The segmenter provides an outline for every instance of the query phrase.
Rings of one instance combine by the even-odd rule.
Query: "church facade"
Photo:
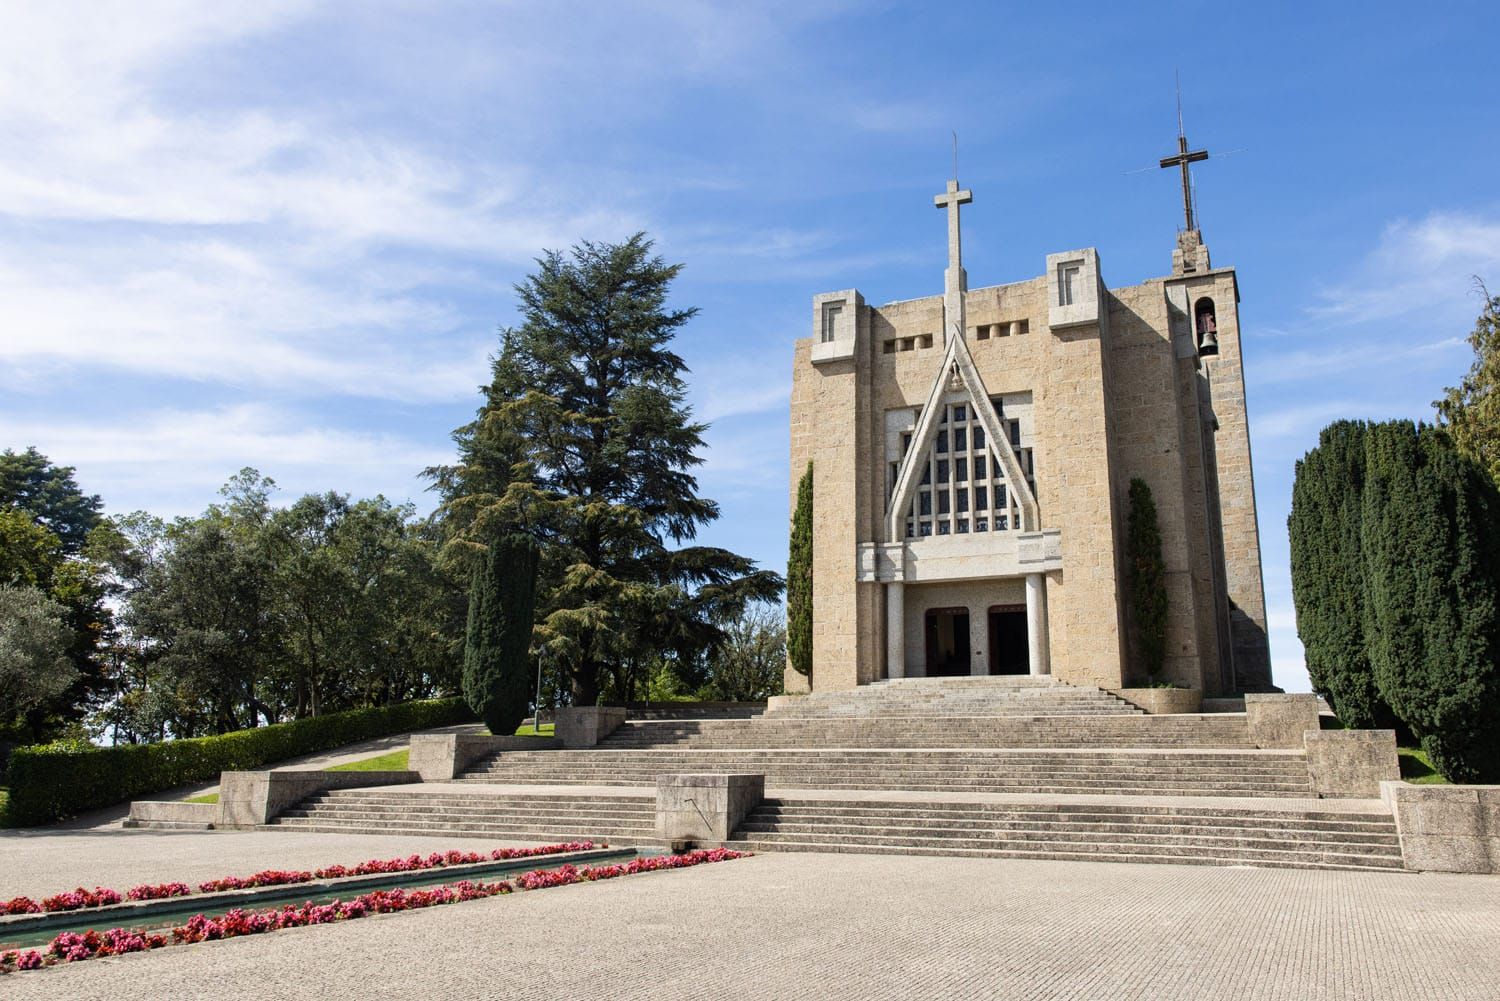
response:
[[[873,306],[855,288],[823,293],[812,299],[812,336],[796,341],[791,409],[791,497],[809,464],[813,470],[813,671],[810,679],[787,669],[787,692],[843,689],[887,678],[1047,673],[1067,682],[1117,690],[1146,680],[1133,662],[1125,548],[1130,482],[1137,477],[1149,484],[1158,513],[1168,596],[1166,679],[1211,696],[1272,687],[1241,354],[1235,270],[1212,267],[1189,206],[1169,275],[1122,288],[1106,286],[1098,252],[1091,247],[1048,255],[1040,277],[970,290],[962,264],[960,207],[972,198],[952,180],[935,202],[948,213],[949,260],[943,295]]]

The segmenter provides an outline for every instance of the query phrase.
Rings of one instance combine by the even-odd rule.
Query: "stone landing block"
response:
[[[497,751],[514,750],[549,750],[563,747],[561,740],[543,737],[507,736],[498,737],[485,734],[440,733],[436,734],[413,734],[410,741],[409,769],[418,773],[424,782],[449,781],[457,777],[477,761]]]
[[[219,811],[216,827],[232,829],[253,828],[267,823],[281,812],[313,794],[324,790],[393,785],[419,782],[421,778],[416,771],[347,771],[280,770],[276,771],[228,771],[221,773]]]
[[[748,813],[764,800],[765,778],[763,774],[690,774],[662,775],[657,777],[656,824],[658,838],[670,842],[690,842],[698,846],[722,846]]]
[[[131,803],[129,815],[122,826],[128,828],[195,830],[206,830],[216,826],[220,810],[216,804],[175,801],[137,801]]]
[[[1304,745],[1304,732],[1320,730],[1320,708],[1317,696],[1312,694],[1265,694],[1249,693],[1244,696],[1247,724],[1251,741],[1256,747],[1264,749],[1302,749]]]
[[[555,735],[566,749],[590,748],[596,746],[625,722],[627,712],[623,707],[605,706],[573,707],[557,708],[555,719]]]
[[[1415,785],[1399,781],[1381,782],[1381,797],[1394,813],[1405,866],[1410,870],[1464,873],[1500,873],[1500,785],[1457,786]]]
[[[1308,731],[1304,735],[1310,784],[1315,795],[1326,798],[1374,798],[1380,796],[1383,782],[1400,780],[1399,760],[1394,730],[1346,730]]]

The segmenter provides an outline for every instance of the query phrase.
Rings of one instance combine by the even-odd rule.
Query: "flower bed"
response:
[[[99,957],[151,950],[168,946],[251,935],[287,928],[355,919],[374,914],[430,907],[510,893],[613,878],[637,873],[679,868],[739,858],[749,854],[726,849],[712,849],[596,867],[565,865],[554,871],[537,870],[518,877],[514,884],[504,880],[491,883],[462,881],[450,885],[411,890],[396,889],[371,891],[346,901],[335,900],[325,904],[307,903],[260,910],[233,909],[216,918],[199,913],[167,934],[140,929],[113,928],[106,931],[62,932],[44,949],[0,951],[0,974]]]
[[[199,883],[199,891],[203,893],[310,882],[314,879],[328,879],[352,876],[418,871],[449,866],[534,857],[594,849],[593,841],[578,841],[548,845],[516,848],[497,848],[487,853],[455,851],[435,852],[425,856],[415,854],[402,858],[369,860],[349,866],[337,864],[313,871],[267,870],[244,877],[231,876]],[[13,898],[0,906],[6,915],[66,911],[120,903],[122,899],[118,892],[98,886],[90,892],[81,887],[76,890],[45,898],[39,903],[25,896]],[[190,895],[193,891],[183,882],[141,885],[130,889],[125,896],[130,900],[139,901]]]

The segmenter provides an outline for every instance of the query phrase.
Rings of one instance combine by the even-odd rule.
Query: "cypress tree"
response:
[[[472,574],[462,678],[463,697],[495,735],[513,734],[526,715],[531,676],[529,650],[533,628],[538,557],[537,546],[528,535],[513,533],[492,537],[485,552],[476,561]]]
[[[1341,722],[1352,728],[1391,727],[1396,720],[1377,690],[1367,650],[1365,631],[1364,568],[1361,540],[1367,424],[1357,421],[1337,421],[1321,431],[1318,445],[1296,464],[1289,520],[1291,575],[1299,638],[1304,646],[1306,665],[1313,688],[1327,699]]]
[[[809,678],[812,670],[812,600],[813,596],[812,551],[813,466],[810,461],[799,483],[797,501],[792,521],[787,578],[787,643],[788,657],[792,668]]]
[[[1165,656],[1168,600],[1165,583],[1165,572],[1157,513],[1150,487],[1143,479],[1134,478],[1130,481],[1126,547],[1129,589],[1135,628],[1137,663],[1155,683],[1162,670]]]
[[[1440,772],[1453,781],[1500,781],[1500,612],[1500,499],[1484,468],[1456,451],[1447,435],[1435,428],[1398,421],[1371,427],[1367,441],[1362,533],[1366,586],[1366,633],[1376,685],[1397,716],[1412,729]]]

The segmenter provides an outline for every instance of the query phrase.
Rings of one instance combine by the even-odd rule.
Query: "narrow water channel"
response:
[[[624,848],[610,852],[591,851],[587,859],[563,858],[548,860],[546,856],[498,861],[462,866],[458,872],[449,867],[347,879],[337,886],[298,884],[258,889],[253,897],[229,898],[222,894],[196,894],[154,902],[149,910],[138,912],[112,912],[93,909],[48,914],[45,921],[27,922],[18,927],[15,923],[0,923],[0,950],[41,948],[62,932],[104,931],[116,927],[159,932],[184,924],[196,913],[215,918],[231,910],[260,911],[288,904],[322,904],[375,892],[399,888],[409,890],[445,885],[465,880],[473,882],[494,882],[528,872],[550,871],[569,864],[598,866],[623,863],[654,853]]]

